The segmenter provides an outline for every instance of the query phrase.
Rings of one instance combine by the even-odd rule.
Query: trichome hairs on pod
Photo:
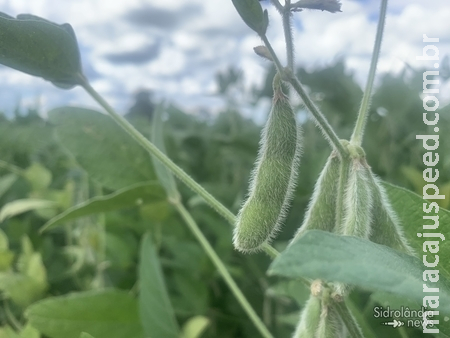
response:
[[[326,163],[315,185],[313,193],[311,198],[302,224],[291,242],[291,244],[297,239],[301,237],[306,231],[314,229],[332,232],[335,226],[336,212],[336,199],[338,186],[340,166],[340,160],[335,150],[333,151],[328,158]]]
[[[236,249],[243,252],[258,251],[262,245],[271,241],[279,230],[287,214],[288,207],[291,201],[296,182],[301,152],[301,130],[296,121],[295,114],[286,95],[281,91],[281,77],[277,74],[274,79],[274,92],[272,108],[265,126],[262,131],[258,155],[250,180],[248,197],[239,212],[233,238],[233,243]]]
[[[371,228],[373,201],[373,191],[370,180],[370,169],[364,158],[352,158],[350,164],[347,181],[345,187],[344,198],[343,202],[344,206],[344,220],[338,224],[336,232],[342,235],[353,236],[368,239],[371,233]]]
[[[370,178],[370,184],[374,194],[374,200],[372,224],[372,234],[369,239],[376,243],[388,246],[392,248],[414,256],[415,254],[414,250],[409,245],[402,228],[401,223],[396,213],[392,207],[387,194],[380,179],[375,174],[371,173]]]

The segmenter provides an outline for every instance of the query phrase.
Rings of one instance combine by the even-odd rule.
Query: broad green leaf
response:
[[[17,178],[18,178],[16,174],[8,174],[1,177],[0,178],[0,197],[2,197],[9,188],[16,182]]]
[[[56,134],[61,144],[67,148],[92,178],[108,189],[115,190],[127,187],[134,184],[155,179],[152,161],[148,153],[138,144],[108,116],[92,110],[72,107],[63,107],[49,111],[49,120],[56,125]]]
[[[34,199],[20,199],[8,203],[4,205],[0,212],[0,223],[6,219],[29,211],[41,209],[56,208],[59,204],[53,201]]]
[[[126,208],[160,201],[165,199],[165,193],[162,187],[157,182],[148,182],[146,183],[139,183],[132,186],[121,189],[109,195],[94,197],[82,203],[72,207],[48,221],[40,230],[43,231],[51,229],[63,223],[77,218],[94,214],[117,210],[122,208]]]
[[[59,25],[33,15],[25,14],[18,15],[17,19],[0,12],[0,63],[28,74],[41,77],[49,81],[62,88],[71,88],[80,83],[79,77],[82,75],[80,55],[77,41],[72,27],[68,24]]]
[[[196,316],[191,318],[184,324],[182,332],[182,337],[185,338],[200,338],[203,333],[206,329],[210,323],[210,321],[207,317],[201,316]]]
[[[139,268],[140,286],[140,293],[139,298],[141,322],[147,337],[155,337],[176,338],[180,336],[178,327],[166,288],[157,252],[152,242],[151,236],[147,233],[143,238],[141,247]]]
[[[0,272],[0,290],[2,290],[8,298],[10,298],[13,302],[22,307],[25,307],[37,300],[41,298],[44,292],[46,291],[47,285],[35,280],[34,278],[21,273],[5,272]]]
[[[232,0],[234,6],[244,22],[253,30],[260,35],[265,35],[267,29],[268,23],[267,15],[263,11],[261,5],[258,0]]]
[[[85,332],[83,332],[81,333],[79,338],[94,338],[93,336]]]
[[[97,338],[119,338],[128,337],[139,338],[144,337],[139,320],[138,307],[137,300],[127,292],[115,290],[104,290],[100,291],[91,291],[75,293],[58,297],[47,298],[36,303],[27,308],[25,315],[28,319],[31,325],[37,329],[42,333],[52,338],[79,338],[81,332],[88,332]]]
[[[153,156],[152,157],[154,166],[158,179],[165,188],[169,199],[176,201],[180,199],[175,180],[171,172],[158,160]],[[162,116],[164,105],[160,104],[155,111],[155,114],[153,118],[152,132],[151,139],[154,144],[161,152],[165,154],[166,152],[164,141],[164,124],[162,118]]]
[[[346,283],[370,290],[379,290],[401,295],[422,302],[424,296],[422,275],[423,271],[423,264],[417,258],[401,253],[390,248],[370,241],[355,237],[341,236],[331,233],[315,230],[308,232],[291,245],[278,257],[274,260],[269,269],[269,274],[281,275],[292,278],[301,277]],[[440,303],[439,310],[446,313],[450,313],[450,291],[441,284],[429,286],[440,288]]]
[[[424,237],[418,237],[416,234],[426,232],[434,232],[443,234],[446,240],[442,241],[438,238],[430,239],[439,241],[439,262],[437,268],[441,271],[441,276],[450,280],[450,211],[440,208],[437,215],[434,210],[428,214],[423,211],[423,203],[430,204],[420,196],[406,189],[392,185],[388,183],[383,183],[392,205],[394,209],[397,213],[401,221],[405,235],[411,245],[419,256],[422,257],[423,249]],[[439,215],[439,227],[435,230],[423,230],[423,224],[433,224],[433,220],[427,219],[423,219],[423,216],[435,216]]]
[[[34,191],[35,190],[43,190],[47,189],[50,184],[52,180],[52,175],[50,171],[39,163],[34,163],[24,171],[24,176],[30,183]]]
[[[5,327],[0,327],[0,338],[22,338],[19,334],[14,331],[10,326],[3,326]]]

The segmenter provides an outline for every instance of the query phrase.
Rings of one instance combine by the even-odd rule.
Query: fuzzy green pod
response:
[[[309,337],[322,338],[343,338],[347,337],[347,330],[344,323],[335,306],[331,304],[327,306],[322,306],[322,312],[320,318],[319,324],[315,336],[311,336]]]
[[[319,325],[320,318],[321,314],[321,307],[322,300],[318,297],[311,295],[304,307],[301,313],[299,322],[295,331],[293,338],[308,338],[315,337],[315,334]]]
[[[287,209],[291,200],[296,181],[301,149],[301,131],[297,125],[294,112],[287,97],[282,93],[279,77],[274,78],[274,90],[273,105],[266,124],[262,132],[258,157],[251,178],[248,197],[238,214],[236,226],[234,230],[233,242],[236,249],[246,253],[260,249],[263,244],[268,242],[275,236],[287,214]]]
[[[370,178],[369,176],[371,188],[374,192],[373,214],[372,225],[372,233],[369,239],[376,243],[388,246],[392,248],[406,253],[411,255],[415,255],[414,250],[409,245],[403,233],[400,221],[396,213],[391,206],[388,196],[378,177],[371,173]]]
[[[317,181],[303,222],[291,243],[304,234],[305,231],[314,229],[332,232],[335,226],[336,212],[336,200],[340,170],[340,161],[336,153],[332,152],[327,161]]]
[[[364,158],[355,158],[351,160],[349,169],[348,178],[345,186],[345,190],[343,202],[344,208],[344,219],[337,227],[336,232],[343,235],[352,236],[368,239],[371,232],[372,211],[373,201],[373,190],[370,183],[370,169]]]

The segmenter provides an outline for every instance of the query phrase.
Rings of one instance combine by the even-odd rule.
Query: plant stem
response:
[[[203,234],[189,212],[185,208],[180,202],[174,204],[175,207],[180,214],[211,260],[240,304],[251,320],[263,337],[269,338],[273,338],[273,337],[267,328],[251,306],[238,286],[233,279],[225,266]]]
[[[275,6],[277,10],[281,13],[283,12],[283,7],[279,1],[277,0],[271,0],[271,3]]]
[[[285,39],[287,60],[287,65],[289,69],[294,70],[294,49],[291,23],[291,19],[290,0],[286,0],[282,15],[283,26]]]
[[[304,89],[302,85],[291,69],[284,69],[270,43],[265,35],[261,36],[261,37],[271,56],[279,73],[281,74],[283,79],[288,81],[299,95],[306,107],[311,113],[315,119],[315,121],[321,130],[324,136],[330,144],[332,148],[336,150],[341,158],[347,153],[346,149],[342,145],[338,137],[324,115],[320,111],[318,107],[313,102]]]
[[[172,172],[178,178],[200,196],[217,212],[227,220],[230,224],[234,226],[236,221],[236,216],[222,204],[217,200],[199,184],[194,180],[161,151],[151,142],[141,134],[124,118],[117,113],[95,90],[83,76],[81,76],[81,86],[106,110],[113,120],[131,136],[145,149],[152,155],[154,156]],[[278,251],[268,244],[264,244],[263,249],[272,259],[279,255]]]
[[[364,336],[360,328],[352,314],[350,312],[345,303],[346,302],[335,302],[334,305],[338,311],[346,326],[348,331],[349,335],[350,338],[359,338],[364,337]]]
[[[380,13],[377,28],[376,38],[372,55],[370,68],[368,77],[356,124],[350,141],[353,144],[360,146],[362,142],[362,138],[363,136],[370,104],[373,86],[376,70],[380,52],[385,22],[387,7],[388,0],[382,0],[380,8]]]
[[[0,168],[6,169],[7,170],[14,174],[15,174],[19,176],[23,176],[24,174],[24,170],[14,165],[2,160],[0,160]]]
[[[332,147],[332,148],[336,150],[341,158],[346,157],[347,151],[342,145],[338,137],[326,118],[308,95],[300,82],[292,71],[288,74],[288,80],[294,89],[299,95],[307,109],[309,110],[315,119],[316,124],[318,125],[322,132],[324,136]]]
[[[236,216],[218,201],[208,192],[179,167],[152,143],[135,129],[126,119],[114,111],[114,110],[92,87],[86,79],[82,83],[82,87],[104,108],[115,122],[120,126],[142,146],[146,150],[160,161],[177,177],[195,192],[199,195],[214,209],[229,222],[234,225]]]

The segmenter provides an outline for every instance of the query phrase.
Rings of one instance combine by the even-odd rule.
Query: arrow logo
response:
[[[400,321],[395,319],[391,322],[385,322],[381,324],[388,326],[392,326],[393,328],[397,328],[403,326],[405,323],[402,321]]]

